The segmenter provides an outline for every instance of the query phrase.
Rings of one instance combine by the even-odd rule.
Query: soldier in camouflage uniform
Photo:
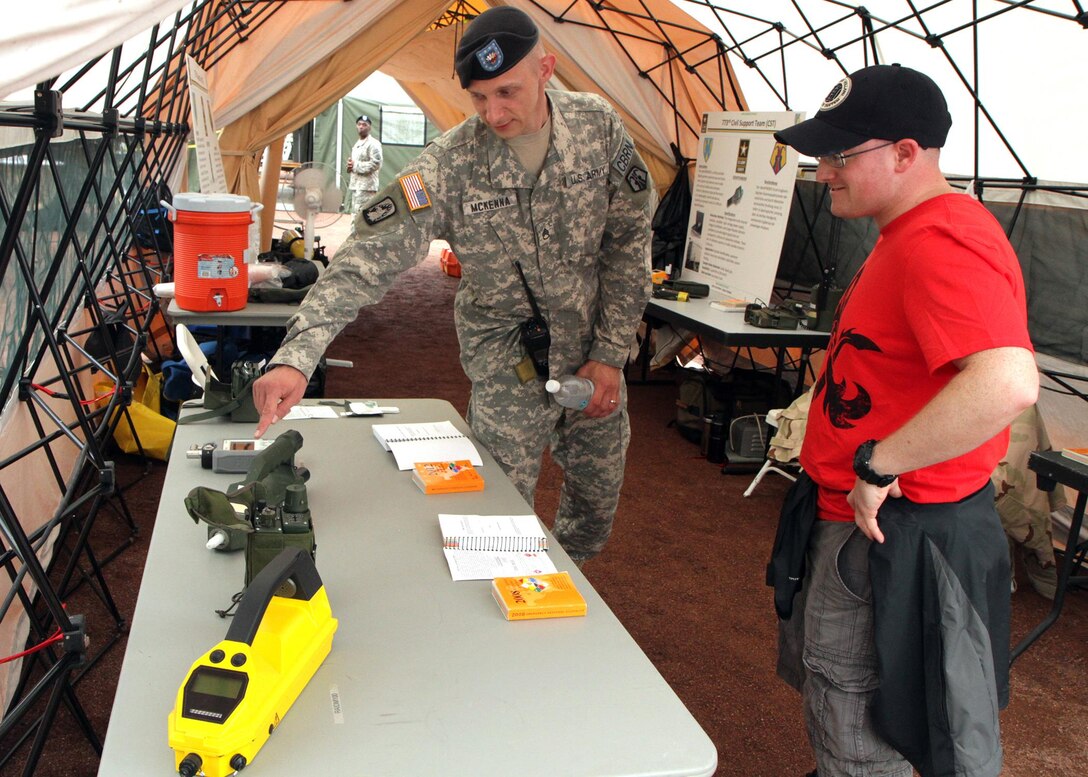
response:
[[[556,60],[540,47],[535,26],[525,13],[503,6],[485,12],[469,26],[458,48],[457,71],[479,113],[436,140],[390,185],[378,193],[355,221],[353,233],[288,325],[287,337],[271,363],[277,365],[258,381],[253,392],[261,415],[257,436],[301,399],[308,376],[335,335],[356,316],[359,306],[376,303],[396,277],[426,256],[431,239],[446,239],[460,260],[463,274],[454,307],[463,368],[473,384],[467,421],[531,505],[545,446],[565,472],[554,535],[578,564],[598,553],[609,536],[621,485],[630,431],[622,369],[650,292],[649,258],[652,182],[616,112],[601,97],[544,90]],[[516,265],[516,259],[551,335],[546,374],[539,375],[520,340],[521,326],[534,312]],[[581,412],[559,407],[544,390],[545,380],[573,373],[593,380],[595,389],[591,403]],[[517,146],[538,145],[538,154]]]

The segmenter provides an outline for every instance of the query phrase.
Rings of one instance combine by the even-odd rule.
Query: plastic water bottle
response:
[[[555,380],[548,380],[545,386],[546,390],[553,395],[559,405],[564,407],[583,410],[592,398],[594,391],[594,385],[591,380],[573,375],[567,375]]]

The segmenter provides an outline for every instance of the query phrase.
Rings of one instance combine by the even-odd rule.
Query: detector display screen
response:
[[[248,683],[247,673],[199,665],[191,674],[184,689],[183,717],[191,718],[220,724],[225,723],[232,713],[243,700]]]
[[[269,440],[245,439],[235,439],[231,440],[223,440],[223,451],[239,452],[246,451],[259,451],[265,449],[273,442]]]
[[[198,671],[194,674],[190,688],[192,692],[234,699],[240,698],[240,692],[245,684],[244,675],[225,675],[217,673]]]

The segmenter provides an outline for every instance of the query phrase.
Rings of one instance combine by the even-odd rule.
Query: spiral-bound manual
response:
[[[475,466],[482,466],[483,462],[479,452],[471,440],[467,437],[449,421],[440,422],[397,424],[375,424],[372,428],[374,434],[385,450],[392,451],[399,470],[412,470],[416,462],[468,460]]]
[[[442,536],[443,550],[454,580],[490,579],[499,576],[555,572],[555,566],[547,554],[548,538],[535,515],[463,515],[439,514],[439,525]]]

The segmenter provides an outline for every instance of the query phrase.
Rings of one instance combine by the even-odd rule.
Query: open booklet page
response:
[[[547,573],[557,571],[547,552],[548,538],[535,515],[465,515],[439,514],[439,522],[445,556],[454,580],[490,579],[494,577]]]
[[[449,421],[428,423],[390,424],[375,424],[371,429],[385,450],[392,451],[399,470],[412,470],[415,463],[419,462],[459,460],[467,459],[475,466],[482,466],[483,462],[479,452],[471,440],[462,433]]]

